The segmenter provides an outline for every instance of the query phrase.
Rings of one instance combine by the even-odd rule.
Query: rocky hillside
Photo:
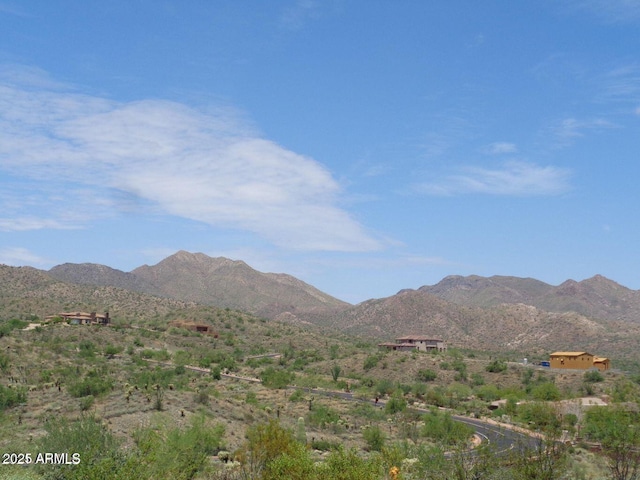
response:
[[[83,285],[106,286],[115,286],[123,289],[157,295],[161,293],[152,285],[147,282],[142,278],[130,273],[115,269],[104,265],[89,263],[78,264],[66,263],[54,267],[48,271],[49,275],[56,279],[64,282]]]
[[[179,252],[152,266],[144,265],[128,273],[105,266],[93,264],[65,264],[54,267],[48,273],[55,278],[70,283],[85,285],[113,286],[138,292],[206,305],[243,310],[261,316],[272,318],[284,312],[311,312],[345,307],[349,305],[289,275],[259,272],[243,262],[220,257],[213,258],[201,253]]]
[[[592,319],[574,312],[548,312],[530,305],[504,303],[496,306],[483,308],[455,304],[421,290],[404,290],[396,295],[386,298],[367,301],[340,312],[335,312],[332,317],[305,317],[306,320],[329,329],[340,329],[344,332],[388,341],[407,334],[421,334],[443,339],[453,346],[493,351],[516,351],[542,354],[554,350],[586,350],[609,356],[634,355],[640,335],[640,325]],[[281,318],[286,321],[292,318]]]
[[[258,272],[243,262],[181,251],[152,266],[142,266],[128,273],[93,264],[55,266],[49,273],[26,267],[19,268],[2,266],[0,270],[0,316],[22,316],[33,314],[41,317],[65,309],[110,310],[115,317],[137,318],[147,321],[165,321],[173,310],[183,312],[188,307],[203,312],[197,305],[236,309],[289,323],[382,340],[389,340],[407,334],[422,334],[442,338],[454,346],[483,350],[543,353],[552,350],[586,350],[609,356],[637,356],[637,344],[640,339],[640,292],[630,290],[600,275],[581,282],[569,280],[556,287],[537,280],[511,277],[447,277],[436,285],[404,290],[390,297],[370,300],[357,305],[346,304],[289,275]]]
[[[632,290],[602,276],[597,275],[586,280],[579,282],[568,280],[558,286],[553,286],[534,279],[500,276],[487,277],[471,276],[449,276],[434,286],[423,286],[419,290],[460,305],[480,307],[492,307],[505,303],[512,304],[523,303],[551,312],[575,312],[590,318],[613,321],[640,323],[640,291]]]
[[[172,299],[156,297],[112,286],[95,286],[66,283],[53,278],[45,272],[29,267],[13,267],[0,265],[0,319],[17,318],[28,319],[32,317],[40,319],[63,311],[74,310],[103,312],[108,310],[114,319],[126,322],[139,322],[149,321],[170,315],[175,312],[196,308],[195,304]]]

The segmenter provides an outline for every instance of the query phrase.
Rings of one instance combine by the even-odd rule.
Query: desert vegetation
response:
[[[32,464],[27,467],[5,465],[4,474],[26,474],[33,478],[206,478],[216,479],[275,478],[426,478],[635,478],[640,460],[635,453],[640,443],[640,420],[634,410],[640,390],[634,376],[616,372],[553,371],[518,362],[519,357],[453,349],[443,353],[385,352],[365,340],[317,333],[227,309],[198,307],[139,322],[118,322],[112,327],[54,324],[25,329],[21,319],[3,320],[0,398],[2,451],[29,453],[32,459],[45,452],[79,454],[79,465]],[[510,454],[496,454],[487,443],[474,446],[473,428],[454,420],[453,415],[490,419],[508,427],[525,429],[539,438],[539,450],[514,448]],[[166,325],[169,318],[201,318],[221,333],[217,338]],[[613,408],[580,406],[576,399],[586,394],[609,398]]]

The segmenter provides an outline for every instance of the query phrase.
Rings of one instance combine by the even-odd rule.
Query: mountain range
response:
[[[181,251],[152,266],[144,265],[128,273],[98,264],[63,264],[46,271],[25,267],[0,267],[0,301],[5,315],[20,308],[35,310],[28,299],[41,299],[59,299],[58,304],[71,308],[75,303],[90,304],[128,305],[129,311],[148,312],[151,304],[155,312],[191,305],[205,305],[242,310],[265,318],[328,329],[379,340],[389,340],[405,334],[420,334],[443,338],[452,346],[499,351],[518,351],[542,354],[549,350],[585,350],[608,356],[635,356],[637,342],[640,338],[640,291],[631,290],[599,275],[583,281],[568,280],[560,285],[553,286],[535,279],[511,277],[449,276],[435,285],[403,290],[387,298],[369,300],[356,305],[341,301],[290,275],[258,272],[244,262]]]

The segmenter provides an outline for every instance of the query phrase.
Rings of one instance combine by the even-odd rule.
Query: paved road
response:
[[[530,449],[535,447],[539,443],[537,439],[525,433],[479,419],[472,418],[456,415],[452,415],[453,420],[471,425],[482,442],[492,445],[496,449],[495,454],[503,454],[516,448]],[[385,402],[380,399],[377,403],[373,400],[369,400],[357,398],[351,393],[318,389],[313,389],[305,388],[304,390],[315,395],[329,396],[335,398],[339,398],[350,401],[358,401],[372,404],[384,408]],[[411,408],[421,413],[429,413],[428,409]]]

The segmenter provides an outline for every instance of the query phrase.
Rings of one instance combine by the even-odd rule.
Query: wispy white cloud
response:
[[[122,103],[58,88],[45,88],[33,80],[25,87],[15,80],[21,75],[13,75],[14,80],[0,83],[0,169],[17,178],[27,178],[39,185],[50,182],[69,186],[62,201],[65,206],[84,204],[87,190],[92,192],[90,203],[98,208],[98,216],[115,207],[115,198],[139,199],[163,212],[217,226],[251,231],[277,245],[289,248],[315,250],[359,251],[376,249],[380,246],[351,215],[339,206],[342,189],[328,171],[317,161],[286,149],[259,136],[227,111],[202,113],[180,103],[156,100]],[[52,218],[52,227],[64,219]],[[72,208],[81,217],[86,213]]]
[[[16,218],[0,218],[0,231],[10,232],[34,230],[49,229],[73,229],[73,226],[58,221],[54,219],[46,218],[42,218],[27,216],[28,217]]]
[[[626,23],[640,21],[640,2],[637,0],[572,0],[564,4],[564,8],[569,8],[575,10],[585,11],[600,19],[608,23]]]
[[[618,102],[636,104],[640,101],[640,65],[636,64],[630,64],[619,66],[599,78],[602,85],[602,93],[599,100],[606,102]]]
[[[422,183],[415,186],[415,191],[431,195],[448,196],[466,194],[477,194],[519,196],[557,195],[570,190],[569,178],[570,170],[551,166],[541,166],[529,163],[519,162],[507,162],[502,167],[493,169],[477,167],[465,167],[460,174],[450,175],[436,181]]]
[[[616,128],[615,124],[603,118],[588,119],[565,118],[557,121],[548,128],[553,138],[552,141],[556,147],[565,147],[571,145],[578,138],[585,136],[587,132],[600,132],[606,129]]]
[[[18,247],[8,247],[0,249],[0,264],[3,264],[12,266],[33,265],[41,268],[51,266],[53,262],[37,255],[24,248]]]
[[[486,154],[496,155],[509,154],[517,153],[517,148],[515,144],[507,142],[494,142],[482,148],[481,151]]]

